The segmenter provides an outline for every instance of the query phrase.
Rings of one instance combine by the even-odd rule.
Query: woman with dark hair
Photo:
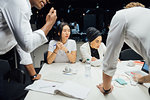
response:
[[[47,60],[48,64],[51,64],[52,62],[61,63],[65,63],[69,62],[74,63],[76,62],[76,50],[77,52],[76,46],[76,42],[74,40],[68,39],[70,36],[71,31],[69,26],[68,23],[66,23],[62,22],[57,28],[57,36],[54,37],[54,40],[51,40],[49,43],[48,51]]]
[[[106,46],[105,46],[103,42],[102,44],[102,37],[100,31],[93,27],[89,27],[87,30],[87,34],[88,42],[84,43],[80,48],[81,55],[83,60],[81,61],[84,62],[88,59],[90,60],[90,64],[93,66],[100,66],[102,63],[103,57],[106,50]]]

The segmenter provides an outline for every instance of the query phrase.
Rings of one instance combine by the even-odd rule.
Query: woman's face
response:
[[[97,49],[99,48],[102,40],[102,36],[98,36],[97,38],[93,40],[90,44],[91,47]]]
[[[62,33],[62,40],[67,40],[70,36],[70,27],[67,25],[66,24],[63,28]]]

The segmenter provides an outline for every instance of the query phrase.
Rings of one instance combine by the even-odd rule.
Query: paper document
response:
[[[57,92],[60,92],[66,96],[75,98],[84,99],[86,98],[90,90],[90,89],[81,85],[71,81],[67,81],[63,83],[51,82],[52,81],[38,80],[36,81],[31,85],[28,86],[24,89],[29,90],[29,89],[32,90],[41,92],[53,94],[57,94]]]
[[[63,84],[61,83],[48,81],[42,80],[38,80],[36,81],[32,84],[26,87],[25,90],[32,90],[46,93],[55,94],[55,90],[61,86]]]
[[[90,90],[90,89],[81,85],[71,81],[69,81],[65,82],[61,87],[60,86],[58,90],[62,92],[64,95],[64,93],[69,96],[81,99],[85,99],[87,96]]]

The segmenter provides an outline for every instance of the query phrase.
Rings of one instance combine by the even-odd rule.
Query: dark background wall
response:
[[[80,32],[86,32],[86,29],[90,26],[96,27],[98,29],[102,32],[103,32],[103,42],[106,43],[107,34],[108,30],[108,27],[113,16],[117,10],[123,9],[124,6],[130,2],[139,2],[143,4],[148,8],[150,7],[150,0],[50,0],[52,4],[48,4],[41,10],[40,11],[34,8],[32,9],[33,13],[33,14],[31,18],[31,24],[34,24],[38,27],[36,28],[41,28],[45,23],[45,18],[51,7],[54,7],[57,11],[57,20],[59,20],[62,18],[63,18],[65,22],[71,23],[72,22],[76,22],[78,23],[80,28]],[[49,32],[53,33],[54,31],[54,29],[53,29]],[[49,34],[49,37],[51,37],[51,34]]]

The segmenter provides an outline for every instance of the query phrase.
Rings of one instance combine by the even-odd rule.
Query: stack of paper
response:
[[[81,99],[85,99],[87,96],[90,90],[90,89],[80,85],[74,82],[69,81],[62,83],[53,82],[49,81],[42,80],[38,80],[33,83],[33,84],[26,87],[26,90],[30,90],[28,89],[32,90],[46,93],[55,94],[58,92],[60,92],[66,96],[77,98]]]

